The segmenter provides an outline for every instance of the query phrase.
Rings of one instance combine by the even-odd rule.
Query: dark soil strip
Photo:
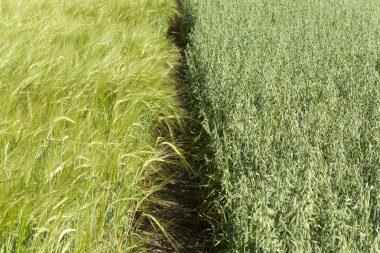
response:
[[[151,197],[151,204],[148,208],[148,212],[154,216],[158,221],[163,223],[177,245],[176,249],[171,242],[164,234],[157,234],[150,238],[147,242],[149,252],[158,253],[167,252],[201,253],[210,251],[210,240],[211,229],[209,224],[199,216],[200,205],[199,201],[200,191],[200,184],[195,175],[189,175],[184,169],[166,168],[165,174],[169,175],[172,179],[163,189],[155,193]],[[187,91],[186,70],[185,71],[186,61],[185,55],[186,39],[184,36],[189,27],[184,27],[179,16],[173,22],[168,33],[169,38],[175,43],[181,54],[182,58],[182,64],[177,70],[178,99],[182,107],[190,114],[189,118],[191,118],[192,113],[191,100]],[[184,144],[182,148],[188,156],[188,162],[196,169],[201,168],[202,160],[202,149],[193,141],[197,134],[199,126],[197,122],[193,122],[189,119],[186,131],[182,129],[177,132],[178,139]],[[178,5],[181,10],[180,0]]]
[[[156,198],[155,204],[150,207],[150,213],[160,221],[163,221],[169,229],[168,231],[173,238],[175,242],[179,244],[178,251],[180,252],[199,253],[208,252],[207,233],[209,232],[207,223],[201,220],[197,212],[198,205],[197,196],[198,189],[195,182],[189,180],[188,176],[184,174],[178,174],[172,182],[166,185],[164,189],[154,194],[151,198]],[[164,252],[176,252],[176,250],[167,238],[163,234],[158,234],[147,242],[148,244],[149,252],[159,253]]]

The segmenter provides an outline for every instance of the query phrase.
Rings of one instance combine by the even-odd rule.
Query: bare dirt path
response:
[[[178,174],[172,182],[166,185],[164,189],[155,193],[151,198],[156,198],[155,204],[150,207],[150,213],[159,220],[166,222],[170,233],[176,243],[178,243],[178,247],[176,250],[168,239],[162,234],[156,235],[148,241],[149,252],[159,253],[164,252],[178,252],[199,253],[208,252],[207,234],[209,232],[207,224],[199,217],[197,212],[198,204],[197,195],[198,191],[198,187],[196,182],[189,180],[188,176],[184,174]]]
[[[200,190],[199,181],[187,173],[184,169],[166,168],[166,173],[173,179],[163,189],[153,194],[150,198],[155,199],[149,207],[149,213],[165,224],[177,247],[176,249],[169,239],[163,234],[157,234],[150,238],[147,243],[149,252],[157,253],[170,252],[199,253],[210,252],[210,228],[208,223],[199,216],[199,194]],[[178,99],[184,109],[191,114],[190,100],[187,90],[186,72],[185,68],[186,64],[185,50],[186,46],[186,38],[183,37],[187,29],[183,28],[179,16],[173,22],[168,32],[168,36],[176,45],[181,55],[182,64],[177,70],[177,81]],[[184,133],[180,130],[179,139],[188,141],[187,151],[190,156],[198,157],[199,149],[194,147],[191,140],[194,133]],[[196,161],[191,161],[191,163],[196,166],[203,162],[195,158]],[[182,9],[181,2],[177,1],[179,9]]]

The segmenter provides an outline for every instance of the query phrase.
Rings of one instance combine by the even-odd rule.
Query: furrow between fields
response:
[[[210,225],[201,214],[205,212],[200,210],[203,208],[202,201],[200,173],[204,163],[203,159],[204,145],[203,140],[200,141],[199,133],[201,128],[194,115],[195,110],[188,92],[186,73],[186,57],[185,53],[186,41],[186,32],[182,24],[183,12],[174,18],[168,32],[168,37],[176,46],[181,56],[179,65],[177,66],[175,75],[177,94],[176,101],[183,111],[183,126],[177,125],[173,131],[166,134],[168,138],[183,155],[177,156],[177,160],[173,166],[165,165],[162,173],[165,180],[161,189],[150,196],[146,210],[150,214],[155,218],[162,228],[161,233],[153,233],[146,241],[149,252],[157,253],[166,252],[200,253],[209,252],[210,246],[211,230]],[[150,221],[143,226],[143,230],[150,231],[158,224]],[[181,1],[176,1],[180,12],[181,12]]]

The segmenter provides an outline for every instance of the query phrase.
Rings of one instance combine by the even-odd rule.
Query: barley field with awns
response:
[[[150,216],[141,209],[149,195],[161,187],[149,178],[160,171],[163,163],[172,163],[174,155],[165,134],[173,126],[181,123],[181,112],[175,98],[176,92],[172,75],[179,58],[177,51],[166,35],[170,23],[177,10],[176,4],[170,0],[85,1],[27,0],[5,0],[0,2],[0,170],[0,252],[142,252],[145,235],[139,228],[143,220]]]

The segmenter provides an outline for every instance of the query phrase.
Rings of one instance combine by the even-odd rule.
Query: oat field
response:
[[[380,2],[373,0],[245,0],[239,1],[223,0],[217,1],[183,0],[184,18],[184,30],[191,33],[184,35],[188,43],[186,52],[189,86],[208,144],[207,163],[204,167],[204,183],[208,201],[206,214],[214,227],[214,245],[229,252],[380,252],[380,99]]]

